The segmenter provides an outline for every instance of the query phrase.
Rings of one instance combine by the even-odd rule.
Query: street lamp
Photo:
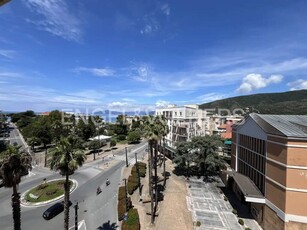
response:
[[[74,205],[75,211],[75,230],[78,230],[78,210],[79,208],[78,203],[77,201],[75,207]]]
[[[130,166],[129,165],[128,162],[128,157],[127,153],[128,155],[127,151],[127,147],[125,147],[126,161],[126,167]]]
[[[141,185],[140,178],[139,165],[137,159],[137,152],[135,152],[135,156],[136,166],[136,170],[138,178],[138,182],[139,192],[139,196],[141,197]],[[141,200],[141,198],[139,199]]]
[[[127,186],[127,179],[125,178],[123,179],[125,183],[125,199],[126,203],[125,201],[126,205],[126,212],[128,212],[128,204],[129,206],[128,201]]]

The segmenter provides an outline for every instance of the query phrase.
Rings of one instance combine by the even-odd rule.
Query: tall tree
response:
[[[20,147],[16,147],[9,145],[7,151],[6,155],[7,157],[3,160],[0,172],[0,176],[2,179],[2,183],[5,187],[13,189],[13,193],[11,198],[12,204],[13,215],[14,225],[14,230],[20,230],[21,228],[20,202],[20,193],[18,193],[18,185],[20,182],[22,176],[27,174],[30,169],[31,171],[31,166],[32,158],[28,153],[24,153],[20,152]]]
[[[200,175],[205,176],[205,178],[216,173],[224,164],[224,162],[218,152],[219,148],[223,145],[223,143],[219,136],[214,135],[210,136],[198,136],[192,138],[191,142],[183,142],[178,144],[176,153],[175,153],[173,162],[183,169],[187,169],[188,175],[189,177],[190,169],[190,164],[193,163],[198,169]]]
[[[61,175],[65,175],[64,196],[64,229],[67,230],[69,229],[69,208],[70,190],[69,175],[73,174],[76,169],[80,166],[82,166],[86,159],[86,156],[81,148],[80,150],[80,145],[75,135],[72,135],[66,138],[62,138],[56,147],[50,150],[50,159],[49,161],[51,170],[59,171]]]
[[[163,136],[166,129],[165,125],[166,125],[162,117],[160,116],[152,117],[154,116],[150,116],[148,117],[144,117],[143,121],[144,135],[146,139],[147,137],[149,148],[149,189],[151,197],[151,222],[153,225],[154,221],[154,217],[153,198],[154,200],[153,193],[152,184],[154,181],[155,185],[155,196],[156,194],[155,201],[155,207],[157,207],[158,196],[157,175],[157,160],[158,142],[162,137]],[[155,180],[153,181],[152,169],[154,168],[155,174]]]

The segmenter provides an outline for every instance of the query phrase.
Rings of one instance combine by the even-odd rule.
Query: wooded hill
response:
[[[307,90],[300,90],[296,91],[292,91],[280,93],[270,93],[249,95],[245,96],[241,96],[219,100],[204,104],[200,105],[200,108],[205,109],[219,108],[222,109],[228,109],[232,111],[237,108],[245,109],[246,108],[251,108],[252,111],[258,112],[262,114],[286,114],[307,115]]]

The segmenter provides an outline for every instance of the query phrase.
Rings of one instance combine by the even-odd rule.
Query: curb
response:
[[[39,207],[44,206],[46,205],[62,199],[64,196],[64,194],[51,200],[46,201],[42,202],[35,202],[37,203],[29,202],[25,201],[25,196],[33,187],[24,192],[21,196],[20,200],[23,207]],[[78,182],[74,179],[70,179],[73,183],[73,187],[71,188],[70,193],[72,193],[78,186]],[[55,179],[47,181],[48,182],[57,181],[63,179]]]

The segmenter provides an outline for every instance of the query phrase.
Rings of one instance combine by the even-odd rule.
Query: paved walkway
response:
[[[192,213],[194,222],[201,221],[201,226],[197,229],[206,230],[237,230],[241,229],[243,230],[248,227],[253,230],[260,230],[262,229],[255,220],[251,219],[247,219],[241,218],[244,220],[245,226],[241,226],[238,222],[238,217],[232,213],[233,208],[228,201],[224,201],[224,195],[218,186],[223,185],[219,178],[215,178],[217,182],[205,183],[200,179],[196,179],[194,178],[187,182],[188,188],[188,195],[187,200],[188,206]]]

